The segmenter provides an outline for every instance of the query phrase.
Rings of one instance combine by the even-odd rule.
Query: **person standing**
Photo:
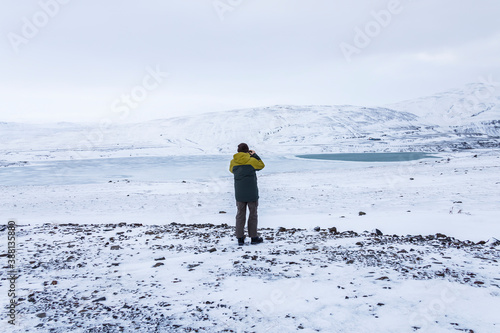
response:
[[[264,242],[257,232],[258,220],[257,208],[259,196],[258,191],[256,171],[263,169],[265,165],[261,159],[254,150],[250,150],[246,143],[239,143],[237,153],[233,155],[233,159],[231,160],[229,169],[234,175],[235,198],[237,207],[236,222],[236,235],[239,246],[244,245],[245,237],[244,229],[246,221],[246,214],[247,206],[249,211],[248,226],[248,233],[251,238],[251,244],[258,244]]]

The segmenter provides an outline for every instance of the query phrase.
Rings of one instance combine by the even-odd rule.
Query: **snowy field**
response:
[[[265,243],[259,246],[236,246],[233,236],[234,228],[226,225],[191,225],[171,224],[156,226],[124,224],[46,225],[23,227],[19,229],[19,299],[18,332],[133,332],[372,332],[497,332],[499,327],[498,310],[500,303],[498,267],[498,243],[478,244],[463,242],[443,235],[403,237],[351,232],[338,233],[334,228],[324,229],[263,228]]]
[[[281,226],[303,228],[335,226],[341,230],[363,231],[378,228],[387,233],[408,234],[433,234],[444,231],[451,236],[474,241],[487,240],[492,237],[500,238],[500,223],[496,222],[500,211],[500,181],[498,177],[500,166],[500,154],[494,150],[440,153],[438,157],[406,162],[377,163],[310,160],[287,157],[262,157],[267,166],[259,173],[260,201],[260,226],[277,228]],[[235,210],[232,176],[228,170],[230,156],[219,156],[178,158],[174,166],[165,165],[155,169],[163,168],[163,176],[171,180],[143,181],[146,177],[155,178],[154,172],[138,177],[123,173],[120,168],[113,171],[118,175],[112,178],[89,171],[76,177],[67,176],[64,168],[46,173],[47,177],[54,185],[23,185],[1,186],[0,209],[22,224],[65,223],[115,223],[120,222],[150,224],[181,223],[196,223],[233,224]],[[22,180],[23,165],[3,169],[15,169]],[[55,185],[64,176],[70,184]],[[35,179],[33,183],[48,183],[42,179]],[[203,169],[206,157],[209,167]],[[193,159],[202,160],[193,166]],[[365,216],[359,216],[359,211],[366,212]]]
[[[261,155],[267,166],[259,173],[260,201],[260,228],[266,243],[256,246],[237,247],[233,232],[235,209],[232,177],[227,170],[229,155],[207,157],[213,167],[220,165],[221,170],[205,172],[193,166],[193,157],[178,157],[175,169],[185,171],[160,181],[146,181],[131,174],[119,174],[113,179],[105,179],[89,170],[85,183],[1,186],[0,207],[18,222],[18,327],[6,326],[9,331],[73,332],[203,332],[416,332],[497,332],[500,328],[497,310],[500,306],[499,244],[500,232],[499,178],[500,154],[494,150],[475,150],[462,152],[445,152],[417,161],[380,163],[325,161]],[[6,270],[2,274],[0,294],[7,295]],[[8,234],[4,228],[0,235],[5,240]],[[3,309],[8,299],[1,297]],[[5,168],[28,168],[14,165]]]

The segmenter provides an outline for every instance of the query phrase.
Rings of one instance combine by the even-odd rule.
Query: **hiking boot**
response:
[[[241,238],[238,238],[238,244],[239,246],[243,246],[244,245],[245,237],[245,236]]]
[[[252,237],[251,240],[251,244],[256,245],[254,244],[259,244],[263,242],[263,238],[261,237]]]

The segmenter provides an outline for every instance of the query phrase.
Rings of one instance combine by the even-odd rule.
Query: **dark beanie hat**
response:
[[[247,144],[245,143],[240,143],[238,146],[238,150],[236,151],[241,152],[247,153],[248,151],[249,153],[249,148]]]

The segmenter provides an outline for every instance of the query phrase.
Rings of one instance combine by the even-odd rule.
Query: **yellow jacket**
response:
[[[240,153],[235,154],[230,162],[229,171],[234,174],[235,197],[238,202],[250,202],[257,201],[259,197],[258,191],[256,171],[263,169],[266,166],[257,154],[250,155],[249,153],[238,152]]]

